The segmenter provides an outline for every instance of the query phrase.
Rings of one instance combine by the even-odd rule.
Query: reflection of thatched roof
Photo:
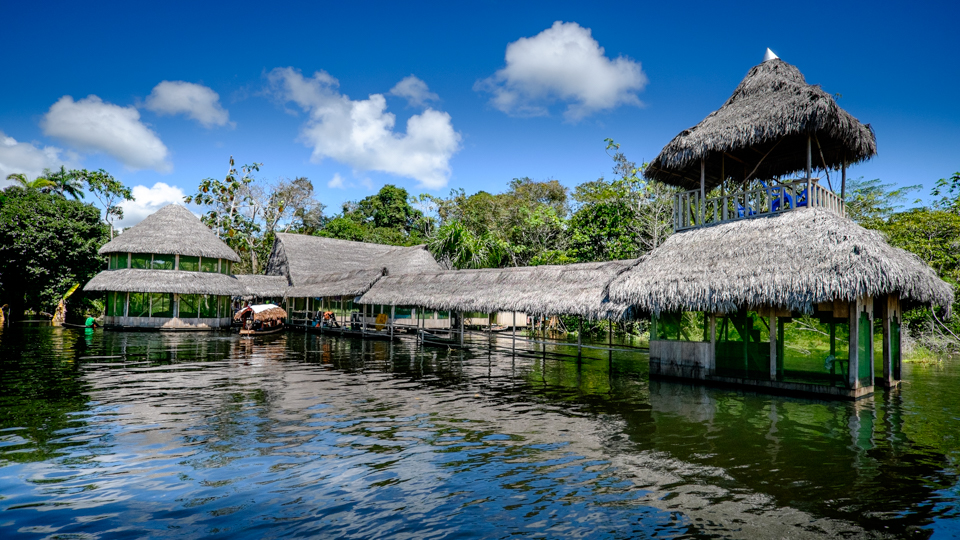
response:
[[[247,274],[235,275],[235,277],[243,288],[244,292],[241,296],[245,299],[260,298],[280,298],[284,297],[289,286],[287,279],[283,276],[270,276]]]
[[[233,276],[215,273],[194,272],[189,271],[135,269],[103,270],[87,283],[83,290],[88,291],[146,292],[189,294],[204,294],[234,296],[243,294],[243,288],[240,282]]]
[[[580,315],[591,318],[620,318],[628,306],[606,302],[605,287],[613,277],[633,262],[615,261],[602,263],[587,263],[559,266],[545,266],[493,269],[448,271],[417,274],[387,276],[376,283],[359,301],[366,304],[413,305],[442,310],[491,312],[498,311],[516,311],[548,315],[563,314]]]
[[[612,300],[637,305],[641,310],[655,313],[682,310],[720,312],[735,311],[738,307],[771,306],[811,313],[817,302],[852,301],[860,297],[899,292],[902,297],[918,302],[950,305],[953,298],[952,287],[938,278],[932,269],[911,253],[890,246],[878,232],[865,229],[848,219],[820,209],[801,209],[773,216],[725,223],[677,233],[611,282],[608,290]]]
[[[235,262],[241,261],[236,253],[222,241],[205,225],[185,207],[175,204],[170,204],[162,208],[133,227],[126,230],[102,247],[99,254],[132,252],[137,253],[173,254],[219,258]]]
[[[277,237],[267,265],[267,274],[275,276],[285,276],[293,287],[285,292],[286,297],[355,295],[365,292],[380,276],[437,271],[441,268],[424,246],[401,247],[350,241],[303,235],[280,233]]]
[[[762,161],[753,177],[764,179],[790,174],[805,169],[807,134],[816,135],[812,148],[814,168],[822,168],[823,160],[830,169],[840,168],[845,159],[848,164],[866,160],[876,154],[876,138],[869,125],[864,125],[838,106],[834,98],[817,86],[809,85],[796,67],[776,58],[753,67],[725,104],[694,127],[685,130],[669,142],[644,171],[646,177],[688,189],[700,189],[700,158],[706,158],[706,189],[710,190],[720,183],[722,167],[726,176],[741,180],[750,173],[765,154],[770,153]]]
[[[234,320],[241,321],[245,312],[253,312],[253,320],[262,322],[275,321],[282,321],[286,319],[287,315],[286,311],[278,306],[271,304],[268,305],[246,306],[238,311],[234,316]]]

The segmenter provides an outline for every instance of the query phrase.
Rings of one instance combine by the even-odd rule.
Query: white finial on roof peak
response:
[[[764,62],[775,59],[779,59],[779,57],[769,48],[767,48],[764,56],[763,61]]]

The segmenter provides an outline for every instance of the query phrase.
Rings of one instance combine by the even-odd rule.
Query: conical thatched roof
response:
[[[865,229],[848,219],[813,207],[767,217],[724,223],[677,233],[611,282],[609,288],[610,300],[636,305],[640,310],[655,313],[683,310],[717,312],[730,312],[742,307],[773,306],[811,314],[817,302],[853,301],[857,298],[899,292],[903,299],[949,306],[953,299],[953,287],[938,278],[933,270],[913,254],[889,245],[878,232]]]
[[[286,297],[354,295],[364,293],[377,279],[386,274],[401,274],[438,271],[442,268],[424,246],[400,247],[296,234],[279,233],[267,264],[267,274],[286,277],[292,288],[285,293]]]
[[[366,304],[413,305],[438,310],[491,312],[502,311],[518,311],[533,314],[556,315],[560,314],[579,315],[590,318],[621,318],[627,309],[627,305],[608,302],[606,298],[606,284],[634,261],[615,261],[554,266],[519,267],[498,269],[456,270],[417,274],[393,275],[382,278],[359,301]]]
[[[236,262],[241,261],[236,253],[216,236],[213,232],[185,207],[175,204],[170,204],[162,208],[133,227],[126,230],[101,248],[99,254],[118,253],[143,253],[172,254],[218,258]]]
[[[234,276],[221,274],[189,271],[136,269],[103,270],[87,283],[84,288],[85,291],[146,292],[155,293],[204,294],[232,296],[245,294],[243,286]]]
[[[828,169],[839,169],[845,160],[847,164],[863,161],[876,154],[876,139],[871,127],[863,124],[838,106],[833,97],[817,86],[807,84],[804,77],[795,66],[776,58],[753,67],[724,105],[695,126],[682,132],[669,142],[644,171],[645,177],[687,189],[700,189],[700,159],[706,159],[706,189],[710,190],[721,182],[721,169],[724,175],[742,181],[757,166],[753,178],[769,179],[805,170],[807,135],[816,135],[816,141],[812,143],[813,167],[822,169],[824,160]]]

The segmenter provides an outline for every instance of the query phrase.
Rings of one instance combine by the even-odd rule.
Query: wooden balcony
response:
[[[700,189],[678,193],[675,198],[674,207],[674,228],[678,231],[724,222],[777,214],[803,208],[822,208],[841,215],[845,215],[844,203],[840,196],[818,183],[818,179],[813,178],[767,185],[759,188],[732,193],[721,196],[701,198]]]

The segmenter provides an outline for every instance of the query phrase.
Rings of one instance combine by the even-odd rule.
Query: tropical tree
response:
[[[31,189],[15,186],[5,189],[5,197],[0,207],[0,270],[0,304],[9,304],[12,320],[19,320],[28,306],[38,311],[52,312],[64,295],[74,284],[87,282],[103,268],[103,260],[96,252],[107,240],[107,229],[101,220],[99,209],[91,205]],[[73,301],[82,301],[83,297],[74,294]]]
[[[51,185],[49,189],[51,193],[56,193],[63,197],[68,195],[72,196],[74,200],[78,200],[84,197],[83,189],[84,179],[80,171],[72,170],[68,172],[62,164],[58,171],[53,171],[49,169],[44,169],[41,177],[50,181]]]
[[[19,173],[11,173],[5,179],[14,181],[20,184],[24,188],[28,190],[35,190],[43,192],[47,192],[54,187],[54,182],[46,178],[38,177],[33,180],[28,180],[25,174]]]
[[[123,219],[124,215],[120,204],[125,201],[131,201],[135,200],[130,189],[117,180],[111,175],[102,169],[95,171],[82,170],[70,172],[76,177],[83,180],[86,184],[88,189],[104,208],[104,220],[109,226],[111,240],[115,234],[114,221]]]

